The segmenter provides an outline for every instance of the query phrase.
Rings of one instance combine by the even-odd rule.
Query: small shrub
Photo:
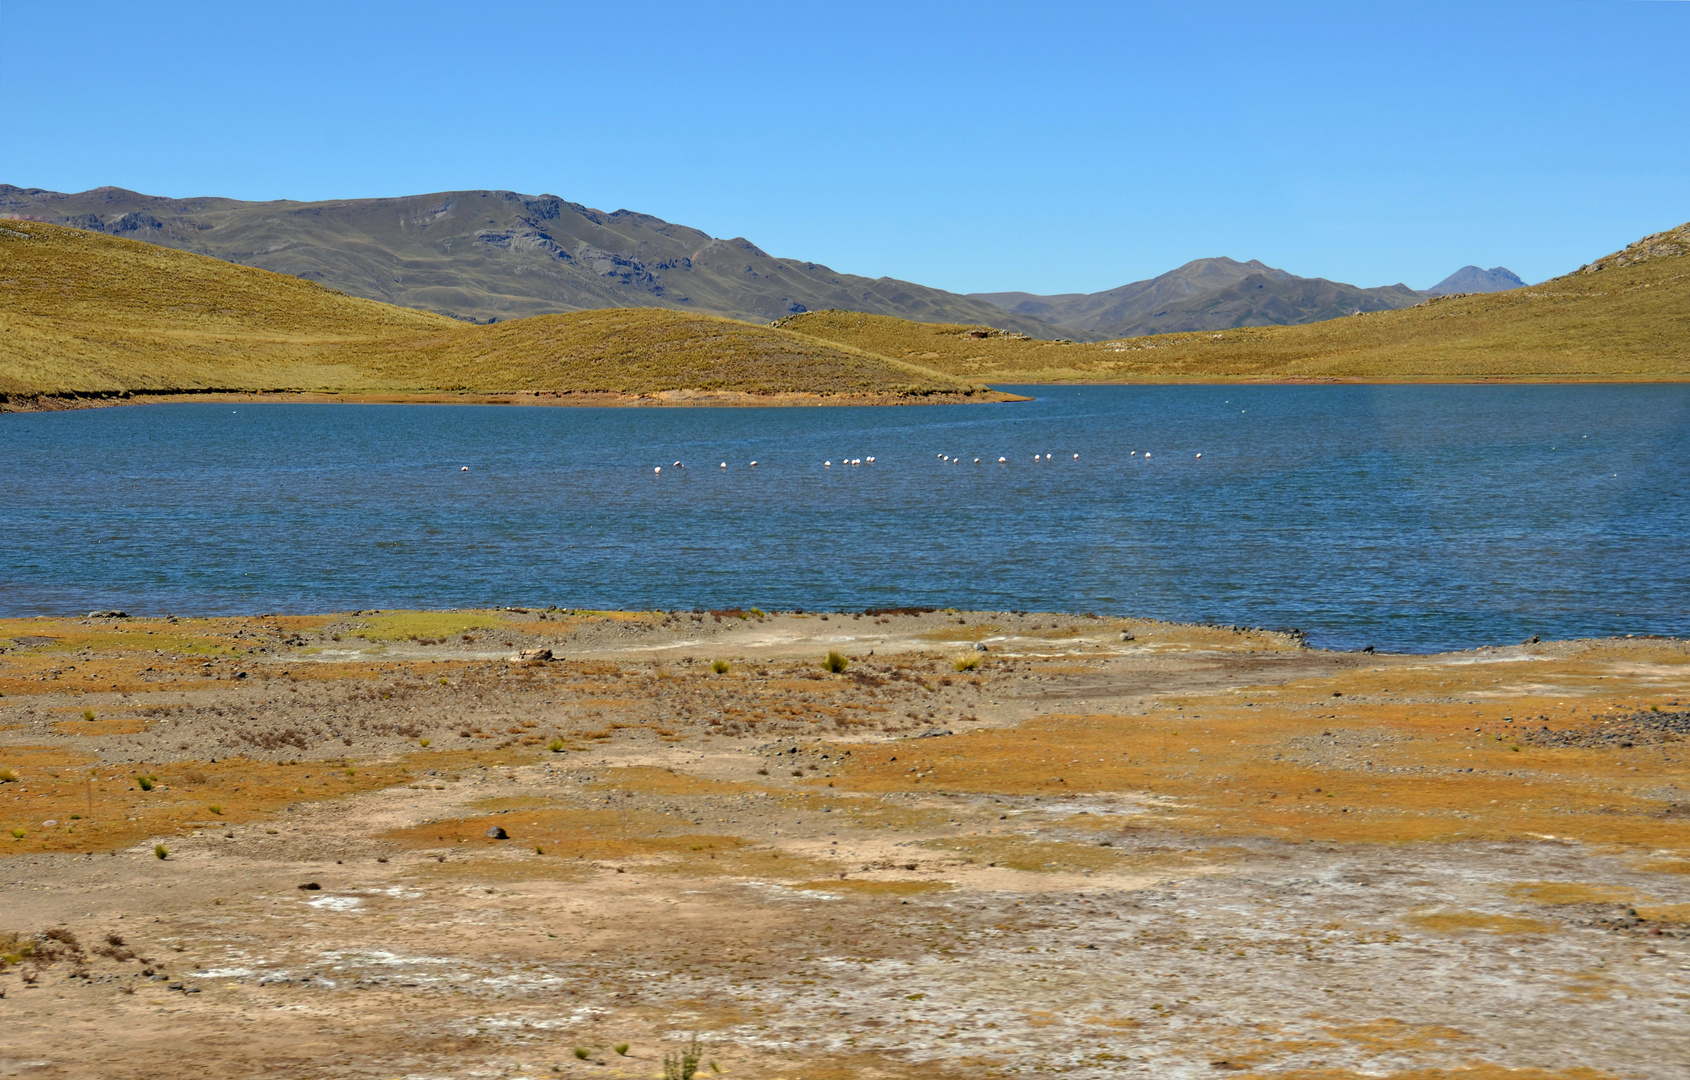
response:
[[[555,737],[548,743],[548,749],[554,753],[559,753],[564,751],[565,747],[564,741],[560,737]]]
[[[221,816],[223,811],[220,805],[214,805],[216,804],[208,806],[208,809],[212,814]]]
[[[823,665],[824,669],[831,673],[841,673],[845,671],[850,663],[849,659],[837,651],[830,651],[824,660]]]
[[[573,1051],[575,1057],[580,1060],[587,1060],[590,1055],[589,1049],[584,1047],[575,1047]]]
[[[695,1032],[686,1048],[665,1056],[663,1075],[665,1080],[693,1080],[702,1056],[702,1047]]]
[[[19,779],[18,774],[9,768],[0,767],[0,783],[8,783],[15,782]]]
[[[139,776],[137,779],[137,785],[143,791],[151,791],[155,787],[152,778],[145,776]]]
[[[711,670],[717,674],[725,674],[730,671],[731,665],[722,660],[715,660],[711,666]]]
[[[160,860],[168,859],[169,851],[165,844],[156,844],[153,850],[156,857]]]
[[[419,740],[419,745],[424,748],[428,747],[431,743],[431,739],[426,737]]]
[[[966,672],[976,670],[979,666],[979,661],[977,657],[969,656],[965,656],[955,661],[953,665],[953,669],[958,672]]]
[[[11,832],[11,834],[15,840],[22,840],[27,834],[25,830],[20,828],[14,828]]]
[[[93,721],[95,718],[95,713],[91,710],[85,710],[82,714],[82,719],[85,721]]]
[[[545,854],[544,850],[542,846],[535,846],[535,855],[543,855]]]
[[[630,1044],[625,1042],[616,1044],[614,1048],[616,1053],[620,1056],[626,1056],[630,1049]]]

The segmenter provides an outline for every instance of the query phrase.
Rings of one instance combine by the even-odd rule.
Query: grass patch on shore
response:
[[[130,847],[151,836],[181,836],[205,828],[223,829],[270,820],[289,804],[340,798],[406,784],[414,778],[398,764],[374,764],[349,770],[325,761],[278,764],[233,757],[215,762],[181,761],[168,763],[111,765],[84,753],[45,747],[11,747],[0,751],[5,766],[15,771],[30,793],[27,819],[16,805],[0,810],[0,830],[22,829],[28,835],[21,841],[0,844],[0,856],[64,852],[103,852]],[[147,791],[136,778],[157,777]],[[208,820],[207,805],[217,805],[221,812]]]
[[[1407,919],[1412,925],[1429,930],[1448,933],[1481,932],[1497,934],[1516,934],[1547,933],[1558,929],[1555,925],[1542,920],[1529,917],[1464,910],[1444,910],[1411,914]]]
[[[1045,714],[1010,729],[976,730],[920,743],[856,744],[833,768],[837,788],[867,792],[953,791],[1047,799],[1130,792],[1153,796],[1115,827],[1140,831],[1171,827],[1208,837],[1267,836],[1293,841],[1385,843],[1559,839],[1648,854],[1657,862],[1690,856],[1690,820],[1669,812],[1662,785],[1683,782],[1671,745],[1523,746],[1490,737],[1506,718],[1543,717],[1559,729],[1572,720],[1586,721],[1591,704],[1554,682],[1588,675],[1604,706],[1632,690],[1617,654],[1614,669],[1590,667],[1612,653],[1611,646],[1566,646],[1564,659],[1535,663],[1529,677],[1544,689],[1522,693],[1518,662],[1431,664],[1414,657],[1374,662],[1351,671],[1264,687],[1238,686],[1162,699],[1147,716]],[[1684,646],[1643,645],[1638,650],[1661,652],[1661,663],[1685,664]],[[1657,675],[1647,681],[1651,695],[1676,691]]]
[[[508,621],[501,613],[490,611],[436,611],[403,610],[382,612],[372,616],[359,617],[352,625],[356,635],[373,642],[406,640],[414,638],[438,639],[458,636],[471,631],[504,626]]]

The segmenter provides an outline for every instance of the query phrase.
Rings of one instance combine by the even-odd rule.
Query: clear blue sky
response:
[[[1648,232],[1690,221],[1690,3],[924,3],[756,4],[122,3],[30,4],[0,0],[0,182],[72,191],[110,184],[170,196],[324,199],[485,187],[554,194],[603,209],[630,208],[855,273],[896,276],[955,290],[1095,291],[1156,274],[1195,257],[1223,254],[1359,284],[1428,286],[1462,264],[1507,265],[1532,282],[1570,269]]]

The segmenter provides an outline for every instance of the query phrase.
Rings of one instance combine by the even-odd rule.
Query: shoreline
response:
[[[88,391],[0,394],[0,414],[71,411],[126,406],[196,402],[501,405],[540,407],[637,408],[884,407],[954,404],[996,404],[1036,400],[1031,396],[998,389],[974,393],[896,394],[892,393],[834,394],[788,391],[766,393],[728,390],[670,390],[646,392],[583,391],[380,391],[246,390],[221,388],[200,390]],[[1256,378],[1242,375],[1233,377],[1171,378],[1128,380],[1079,379],[1043,382],[1007,382],[999,384],[1023,388],[1215,386],[1520,386],[1677,385],[1690,383],[1690,377],[1661,377],[1592,375],[1583,377],[1493,377],[1387,378],[1357,377]]]
[[[0,413],[50,412],[183,402],[286,402],[343,404],[427,404],[653,408],[720,407],[741,408],[774,407],[848,407],[1002,403],[1032,400],[1022,395],[993,390],[979,393],[889,394],[828,394],[786,391],[767,393],[720,390],[670,390],[641,393],[598,391],[518,391],[506,392],[404,391],[208,390],[82,392],[0,395]]]
[[[1128,1059],[1155,1075],[1198,1075],[1238,1064],[1263,1075],[1304,1075],[1312,1046],[1331,1077],[1378,1074],[1383,1048],[1394,1075],[1542,1075],[1676,1076],[1684,1039],[1677,1014],[1592,1025],[1589,985],[1619,1001],[1676,1001],[1690,984],[1690,643],[1680,639],[1557,640],[1431,656],[1324,652],[1268,630],[1043,613],[910,608],[843,613],[600,611],[536,607],[171,619],[0,619],[0,1007],[11,1036],[55,1075],[105,1075],[111,1061],[151,1060],[166,1045],[184,1074],[260,1076],[300,1052],[390,1075],[557,1075],[586,1069],[607,1080],[648,1079],[684,1032],[696,1030],[726,1076],[950,1077],[976,1073],[985,1047],[994,1073],[1115,1077]]]

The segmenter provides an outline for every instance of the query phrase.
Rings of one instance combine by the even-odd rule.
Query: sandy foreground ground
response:
[[[1265,631],[1033,613],[605,613],[512,609],[207,619],[0,620],[0,1077],[655,1077],[696,1032],[700,1077],[1149,1077],[1678,1078],[1690,1068],[1690,642],[1661,638],[1537,643],[1434,656],[1323,652]]]

